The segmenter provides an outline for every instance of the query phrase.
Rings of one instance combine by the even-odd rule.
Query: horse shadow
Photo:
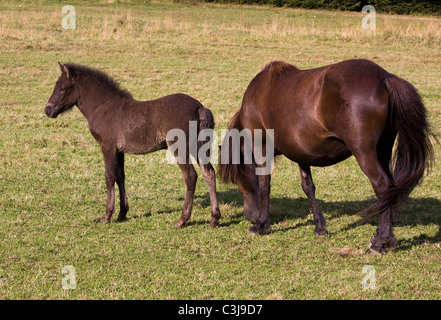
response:
[[[398,240],[398,245],[396,250],[408,250],[412,247],[424,243],[441,243],[441,201],[436,198],[409,198],[407,202],[401,205],[398,213],[394,215],[394,227],[410,227],[418,225],[438,225],[438,232],[433,236],[423,234],[408,240]],[[283,222],[290,219],[298,219],[307,220],[300,223],[296,223],[295,226],[289,226],[278,228],[274,232],[286,232],[307,225],[313,225],[312,215],[310,203],[306,197],[295,198],[274,196],[270,198],[270,216],[272,225],[278,224],[283,226]],[[361,225],[368,224],[378,226],[378,217],[368,218],[360,213],[375,202],[375,198],[357,201],[336,201],[332,202],[316,199],[329,224],[334,220],[342,216],[359,216],[358,220],[345,226],[337,231],[342,232],[357,228]],[[228,222],[220,222],[220,227],[233,225],[239,223],[245,219],[242,213],[243,201],[240,192],[236,189],[228,189],[230,190],[218,192],[218,200],[220,204],[231,204],[236,207],[240,208],[239,212],[228,216]],[[208,194],[195,195],[195,198],[203,208],[210,208],[210,202]],[[194,221],[193,224],[201,224],[206,223],[203,221]]]

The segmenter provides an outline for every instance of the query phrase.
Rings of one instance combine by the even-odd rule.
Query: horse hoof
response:
[[[219,227],[219,223],[216,219],[216,221],[211,221],[210,223],[210,227],[213,228],[217,228]]]
[[[366,253],[370,255],[377,256],[382,255],[382,252],[380,251],[378,251],[372,248],[369,248]]]
[[[375,243],[371,241],[371,243],[369,245],[369,249],[367,250],[367,254],[374,255],[381,255],[386,252],[383,246],[384,245],[373,244]]]
[[[102,217],[100,218],[95,219],[95,222],[98,223],[110,223],[110,221]]]
[[[398,243],[396,239],[393,235],[387,238],[380,238],[376,236],[372,237],[370,243],[368,253],[377,255],[380,254],[384,254],[390,251],[393,251],[398,244]]]
[[[314,234],[317,236],[323,236],[328,234],[328,231],[326,229],[323,229],[319,230],[314,230]]]
[[[186,223],[182,222],[184,221],[179,220],[175,225],[176,230],[177,229],[180,229],[184,227]]]
[[[254,225],[250,227],[248,233],[250,234],[265,235],[271,232],[269,227],[265,228],[263,228],[258,225]]]

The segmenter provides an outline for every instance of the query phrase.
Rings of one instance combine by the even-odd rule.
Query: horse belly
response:
[[[152,145],[148,145],[124,144],[117,146],[118,151],[127,154],[146,154],[168,148],[164,140],[164,143]]]
[[[289,145],[282,144],[280,145],[276,145],[277,149],[284,155],[291,160],[297,163],[310,166],[315,166],[324,167],[333,165],[346,159],[352,155],[349,150],[342,141],[336,138],[331,137],[319,143],[310,144],[306,145],[300,142]]]
[[[117,147],[118,151],[128,154],[145,154],[154,152],[163,149],[167,149],[166,139],[166,135],[161,133],[153,133],[143,128],[142,129],[130,131],[123,135],[118,138]]]

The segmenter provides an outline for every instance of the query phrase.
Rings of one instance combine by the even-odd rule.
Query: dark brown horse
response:
[[[318,235],[326,234],[325,219],[315,199],[315,188],[311,175],[310,166],[331,166],[354,155],[359,165],[370,181],[378,200],[369,210],[379,215],[379,225],[370,245],[371,252],[383,252],[396,246],[397,242],[393,232],[392,214],[398,204],[408,196],[413,189],[421,181],[432,154],[430,138],[431,133],[426,118],[426,110],[417,91],[409,82],[389,73],[375,63],[365,60],[349,60],[327,66],[308,70],[301,70],[284,62],[271,62],[251,81],[244,95],[241,108],[230,121],[229,129],[274,129],[274,141],[263,140],[264,144],[270,142],[274,147],[274,155],[282,154],[299,165],[302,187],[311,202],[315,227],[314,233]],[[270,224],[269,212],[270,174],[256,175],[257,162],[233,164],[228,159],[233,151],[229,142],[229,150],[222,150],[219,174],[224,181],[237,183],[244,200],[244,216],[254,224],[249,231],[261,234],[268,232]],[[397,134],[399,138],[392,162],[392,151]],[[232,139],[231,135],[227,135],[222,145]]]
[[[200,149],[200,143],[193,141],[189,141],[189,131],[190,121],[197,123],[197,131],[214,128],[213,114],[199,102],[190,96],[182,94],[175,94],[150,101],[136,101],[129,92],[121,89],[117,83],[103,72],[83,66],[72,64],[60,65],[61,74],[57,81],[52,95],[45,108],[45,112],[48,117],[55,118],[61,113],[76,105],[88,121],[91,134],[101,146],[105,164],[105,177],[107,189],[107,206],[105,215],[99,221],[109,222],[114,212],[115,202],[115,193],[114,186],[116,181],[119,189],[120,199],[120,211],[117,220],[125,220],[129,208],[125,189],[124,154],[145,154],[166,148],[174,142],[166,139],[167,133],[172,129],[179,129],[185,132],[187,153],[177,158],[177,162],[183,174],[186,186],[186,194],[181,217],[175,226],[181,227],[189,221],[197,179],[197,174],[190,160],[190,143],[197,143],[196,149]],[[215,171],[210,163],[202,162],[195,154],[208,187],[211,204],[212,219],[210,225],[217,228],[220,217],[216,192]]]

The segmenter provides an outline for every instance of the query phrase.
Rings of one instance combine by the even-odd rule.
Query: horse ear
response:
[[[59,62],[58,62],[60,69],[62,73],[64,72],[63,67],[63,65]]]
[[[64,73],[66,74],[67,78],[73,80],[71,79],[75,78],[75,71],[71,68],[69,68],[69,67],[65,65],[64,64],[62,68]]]
[[[66,75],[68,79],[71,77],[68,67],[65,65],[63,65],[63,68]]]

